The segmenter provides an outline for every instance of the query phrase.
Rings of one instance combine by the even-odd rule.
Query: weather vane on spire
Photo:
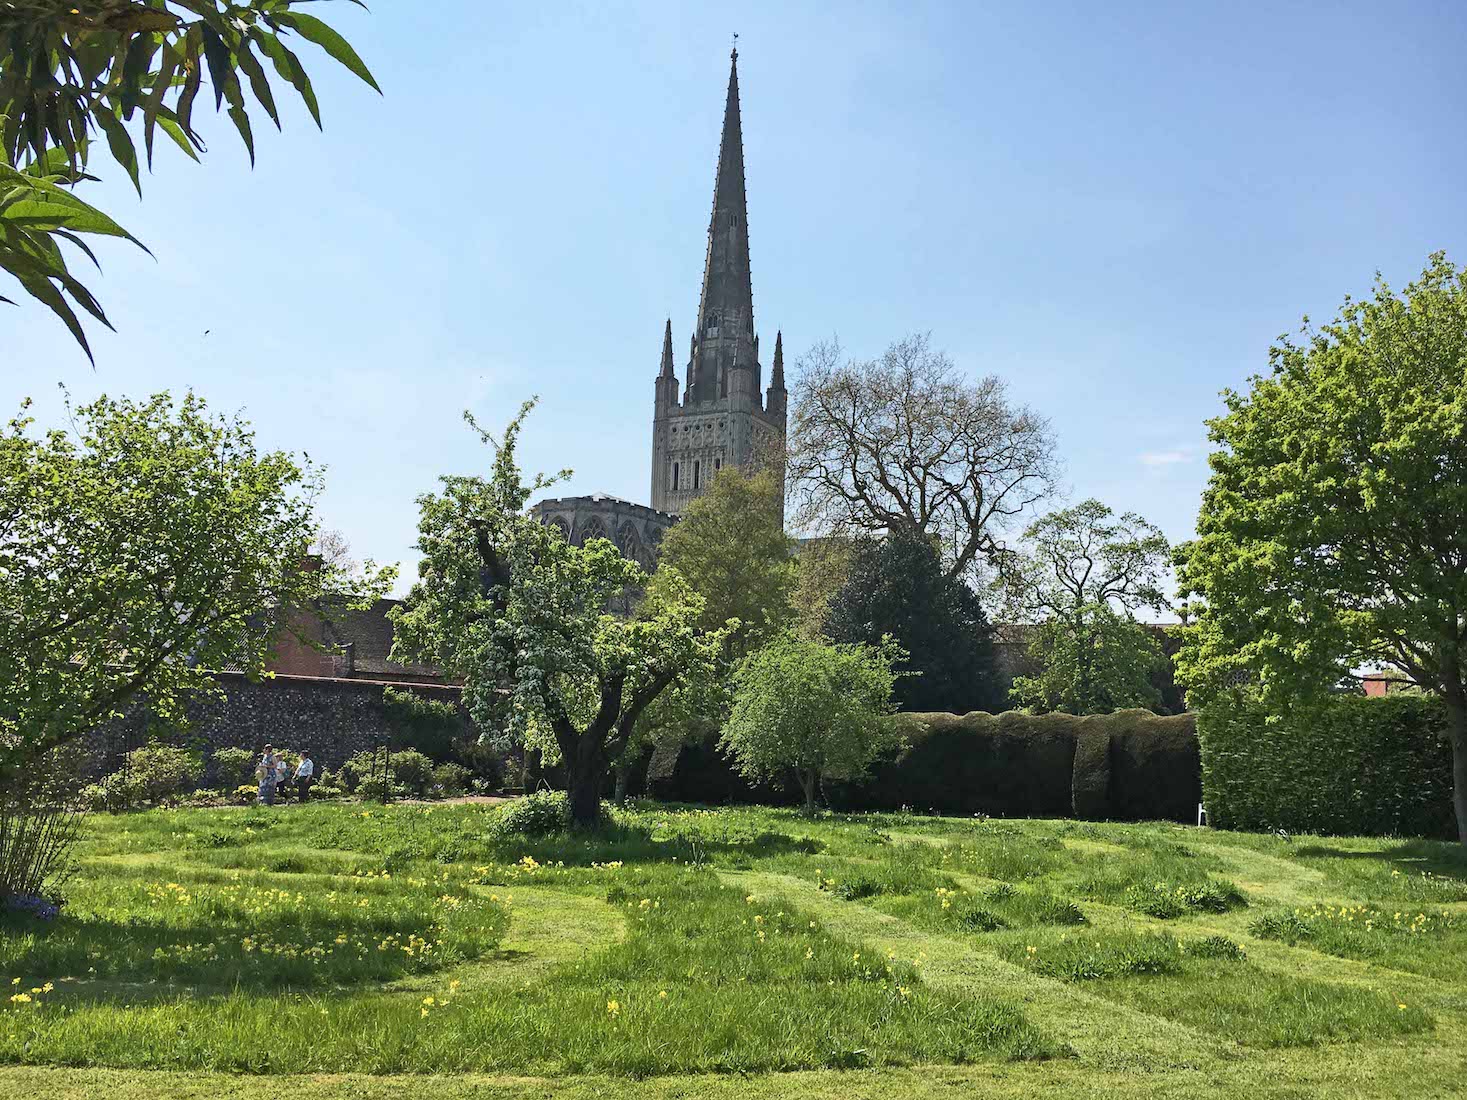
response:
[[[739,36],[737,32],[733,32],[732,37],[733,41],[732,56],[735,60],[737,56],[737,41]]]

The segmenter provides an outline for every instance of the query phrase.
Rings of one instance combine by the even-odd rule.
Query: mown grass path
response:
[[[1467,1097],[1467,864],[1452,846],[1414,842],[1255,837],[1157,825],[947,821],[903,816],[806,819],[779,810],[684,811],[647,805],[605,837],[507,838],[493,833],[491,807],[373,811],[327,806],[281,814],[195,812],[100,819],[85,844],[73,910],[56,929],[0,927],[0,977],[56,983],[34,1003],[0,1008],[0,1092],[55,1097],[516,1097],[999,1097]]]

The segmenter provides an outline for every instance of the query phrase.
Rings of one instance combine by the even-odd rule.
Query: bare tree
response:
[[[946,353],[932,349],[927,334],[916,334],[893,344],[877,361],[844,360],[838,343],[819,344],[800,361],[790,427],[789,481],[799,523],[818,532],[877,532],[907,528],[939,539],[949,578],[991,561],[1002,552],[1001,534],[1007,523],[1053,492],[1057,470],[1054,439],[1047,419],[1009,401],[1003,381],[991,375],[972,382],[960,376]]]
[[[358,562],[353,558],[349,542],[345,534],[338,529],[323,529],[318,532],[314,541],[313,550],[326,564],[333,566],[344,574],[354,574],[359,568]]]

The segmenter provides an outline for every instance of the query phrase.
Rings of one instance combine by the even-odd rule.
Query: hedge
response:
[[[1273,829],[1326,834],[1456,837],[1446,710],[1439,700],[1426,696],[1396,695],[1382,698],[1342,697],[1287,715],[1272,715],[1257,705],[1234,700],[1209,706],[1198,719],[1206,804],[1210,824],[1233,829]]]
[[[957,815],[1038,816],[1194,821],[1200,797],[1200,765],[1193,719],[1189,714],[1165,717],[1135,710],[1100,716],[919,713],[894,716],[902,745],[877,761],[867,779],[857,783],[826,783],[824,793],[833,807],[852,810],[913,808]],[[648,789],[659,798],[692,802],[790,801],[784,790],[748,787],[709,743],[658,750],[648,774]]]

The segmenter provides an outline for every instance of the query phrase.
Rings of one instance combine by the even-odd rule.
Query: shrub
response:
[[[1169,935],[1147,934],[1128,934],[1090,940],[1079,936],[1038,950],[1015,946],[1006,952],[1010,958],[1023,962],[1040,973],[1066,981],[1098,980],[1128,975],[1152,975],[1172,973],[1179,969],[1181,952],[1177,941]]]
[[[563,791],[543,791],[534,793],[499,807],[490,823],[488,833],[491,840],[500,840],[523,837],[535,837],[553,834],[566,828],[570,821],[568,796]]]
[[[204,771],[200,753],[178,747],[150,742],[144,746],[127,753],[124,767],[103,780],[102,786],[110,786],[115,804],[108,808],[132,809],[146,802],[158,803],[193,789],[198,783]]]
[[[425,797],[430,793],[434,780],[434,763],[424,753],[410,749],[390,753],[388,768],[394,797]],[[344,763],[338,774],[343,786],[363,799],[381,799],[382,792],[383,752],[379,750],[357,753]]]
[[[427,698],[412,691],[390,687],[384,688],[383,703],[387,721],[397,743],[407,749],[418,751],[437,763],[449,762],[456,756],[456,742],[464,738],[466,723],[458,707],[451,702]]]
[[[1198,718],[1206,806],[1211,824],[1220,828],[1255,830],[1282,828],[1297,832],[1360,835],[1413,835],[1452,838],[1456,835],[1452,799],[1452,764],[1443,703],[1433,697],[1400,695],[1381,698],[1342,697],[1287,715],[1271,715],[1260,706],[1233,696],[1208,706]]]
[[[464,794],[468,789],[473,777],[469,769],[461,765],[452,763],[442,763],[432,769],[432,786],[434,793],[444,797],[454,797]]]
[[[1126,903],[1134,910],[1159,919],[1170,919],[1197,912],[1222,913],[1247,904],[1246,898],[1233,883],[1211,880],[1204,883],[1175,885],[1161,881],[1152,887],[1134,886],[1126,892]]]
[[[231,800],[237,804],[246,805],[254,803],[258,798],[258,785],[254,783],[244,783],[234,789]]]
[[[257,755],[249,749],[237,747],[228,747],[216,750],[212,757],[213,779],[214,785],[223,790],[233,790],[252,781],[258,760]]]

